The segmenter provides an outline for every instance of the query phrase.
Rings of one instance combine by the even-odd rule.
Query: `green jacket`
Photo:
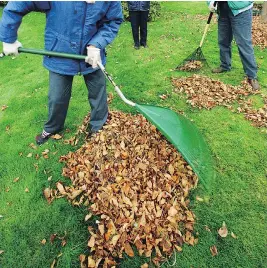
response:
[[[228,5],[232,12],[234,16],[238,15],[239,14],[253,6],[253,1],[227,1],[228,3]],[[212,1],[208,1],[208,5],[210,2]]]
[[[253,2],[254,1],[228,1],[228,5],[230,8],[234,16],[235,16],[241,13],[249,8],[250,5],[252,8]]]

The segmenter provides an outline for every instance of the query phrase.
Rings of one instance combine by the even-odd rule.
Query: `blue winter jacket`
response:
[[[127,1],[128,5],[128,7],[129,11],[148,11],[150,8],[150,1]]]
[[[86,1],[46,1],[42,2],[28,1],[15,2],[10,1],[4,9],[2,18],[0,22],[0,40],[7,43],[14,43],[17,39],[17,32],[22,20],[23,16],[32,11],[44,11],[46,15],[45,42],[45,49],[53,51],[77,54],[82,54],[86,55],[86,46],[90,44],[95,46],[101,49],[102,64],[106,63],[104,50],[107,45],[112,42],[118,32],[119,27],[123,20],[121,4],[119,1],[97,1],[94,3],[86,3]],[[70,75],[81,74],[87,74],[96,70],[88,67],[83,60],[74,60],[55,57],[49,57],[45,56],[43,63],[47,69],[60,74]]]

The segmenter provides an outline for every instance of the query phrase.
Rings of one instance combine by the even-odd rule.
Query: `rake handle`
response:
[[[44,50],[40,50],[36,49],[26,48],[21,47],[17,50],[21,53],[21,52],[25,53],[41,55],[46,56],[60,57],[65,58],[79,60],[85,60],[86,56],[84,55],[71,54],[58,52]]]
[[[210,12],[207,22],[202,38],[199,46],[201,48],[203,44],[205,38],[208,31],[211,20],[213,16],[213,12]],[[214,3],[214,7],[216,6],[218,1],[215,1]]]
[[[71,59],[78,60],[85,60],[87,56],[83,55],[71,54],[58,52],[43,50],[42,50],[27,48],[20,47],[18,50],[21,54],[21,52],[25,53],[41,55],[48,56],[58,57]],[[101,70],[106,77],[113,86],[115,90],[121,99],[127,104],[131,106],[134,106],[137,105],[133,102],[127,99],[119,88],[108,73],[105,68],[101,62],[97,62],[98,65]]]

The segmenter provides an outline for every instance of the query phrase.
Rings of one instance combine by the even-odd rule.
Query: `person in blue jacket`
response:
[[[247,76],[248,83],[251,85],[254,90],[258,90],[260,87],[257,78],[257,65],[255,59],[253,46],[252,41],[252,13],[253,1],[217,1],[214,6],[214,1],[209,1],[209,8],[211,12],[218,12],[218,42],[220,50],[220,60],[221,62],[220,67],[214,69],[212,73],[222,73],[231,70],[231,61],[232,55],[231,44],[234,36],[239,52],[239,53],[244,70]]]
[[[140,46],[140,45],[146,48],[147,46],[147,24],[150,6],[150,1],[128,1],[128,7],[130,18],[132,30],[132,33],[134,41],[134,48],[139,50]],[[139,29],[140,31],[140,38],[139,35]]]
[[[0,39],[3,43],[3,51],[5,55],[18,55],[18,48],[22,46],[18,39],[17,33],[23,17],[25,15],[32,11],[40,11],[45,12],[46,16],[45,41],[45,49],[51,51],[78,54],[87,54],[86,61],[44,56],[43,66],[49,70],[49,85],[48,102],[49,108],[48,115],[48,119],[44,126],[42,133],[36,137],[36,141],[39,145],[45,142],[54,134],[63,130],[70,99],[73,79],[74,75],[83,75],[88,91],[88,98],[91,109],[91,113],[89,127],[89,134],[95,132],[101,129],[108,117],[108,109],[105,76],[98,67],[98,61],[105,65],[106,61],[105,54],[105,47],[113,41],[117,34],[123,19],[121,4],[119,1],[47,1],[40,2],[35,1],[10,1],[4,9],[0,24]]]

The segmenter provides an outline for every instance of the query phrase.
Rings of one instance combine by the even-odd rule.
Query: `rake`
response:
[[[137,104],[126,98],[120,89],[115,83],[112,78],[107,72],[102,63],[98,62],[98,66],[112,85],[119,96],[125,103],[133,107],[155,126],[176,149],[182,154],[184,158],[190,165],[199,178],[203,185],[208,190],[211,183],[215,177],[215,173],[213,167],[213,160],[209,149],[201,134],[192,122],[184,116],[166,108],[151,105]],[[41,55],[56,57],[61,57],[71,59],[81,60],[85,61],[86,55],[81,55],[62,53],[52,51],[23,48],[18,48],[19,52]]]
[[[184,58],[183,62],[176,67],[176,70],[189,71],[196,71],[200,69],[203,65],[207,63],[204,55],[201,48],[202,48],[203,43],[208,31],[209,27],[213,14],[213,12],[210,12],[201,41],[199,47],[191,54],[185,59]],[[214,3],[214,7],[216,6],[217,2],[216,0]]]

